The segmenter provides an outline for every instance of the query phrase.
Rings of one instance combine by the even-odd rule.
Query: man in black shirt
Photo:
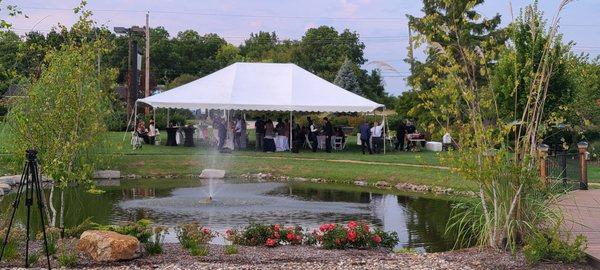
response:
[[[263,150],[263,141],[265,133],[265,123],[263,119],[259,116],[256,120],[255,124],[256,140],[256,151],[262,152]]]
[[[405,121],[400,121],[396,127],[396,133],[397,141],[395,145],[395,150],[396,150],[400,149],[401,151],[404,150],[405,140],[406,130],[406,126],[404,122]]]

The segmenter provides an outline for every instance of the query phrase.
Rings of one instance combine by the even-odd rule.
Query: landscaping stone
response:
[[[90,230],[84,232],[81,236],[77,244],[77,250],[85,254],[90,257],[95,261],[100,262],[109,262],[135,259],[141,254],[140,243],[135,237],[121,234],[115,232],[107,231]]]
[[[212,169],[204,169],[200,175],[200,178],[207,179],[221,179],[225,177],[225,172],[224,170]]]
[[[95,179],[117,179],[121,178],[121,172],[117,170],[97,170],[99,171],[95,171],[93,177]]]
[[[20,182],[21,176],[22,175],[11,175],[7,176],[4,176],[0,177],[0,183],[4,183],[12,186],[15,185]]]
[[[0,183],[0,190],[2,190],[4,194],[9,192],[12,188],[11,186],[5,183]]]
[[[367,182],[360,180],[356,180],[358,181],[354,181],[354,184],[358,186],[366,186],[367,184]]]
[[[375,185],[380,188],[387,188],[391,187],[389,183],[385,181],[377,181]]]

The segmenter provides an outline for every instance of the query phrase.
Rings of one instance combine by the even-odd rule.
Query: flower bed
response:
[[[226,231],[226,239],[230,240],[234,244],[252,246],[256,246],[263,245],[269,247],[275,247],[281,245],[298,245],[302,244],[319,246],[328,249],[364,249],[381,247],[390,249],[397,245],[399,240],[396,232],[388,233],[378,229],[372,230],[366,222],[361,222],[351,221],[345,225],[332,223],[320,225],[319,230],[315,230],[311,233],[305,233],[300,226],[284,227],[278,224],[265,225],[261,224],[252,224],[241,230],[231,229]]]

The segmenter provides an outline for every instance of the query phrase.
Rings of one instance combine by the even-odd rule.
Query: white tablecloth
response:
[[[288,139],[286,136],[277,136],[274,138],[276,149],[276,151],[285,151],[289,150],[289,146]]]

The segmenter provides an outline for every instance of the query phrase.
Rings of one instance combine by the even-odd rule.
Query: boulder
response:
[[[390,184],[388,182],[384,181],[378,181],[377,183],[376,181],[376,186],[380,188],[389,188],[390,186]]]
[[[204,169],[200,175],[200,178],[207,179],[221,179],[225,177],[225,172],[224,170],[212,169]]]
[[[141,253],[141,248],[139,240],[132,236],[124,235],[114,232],[108,231],[88,230],[82,234],[77,244],[77,250],[85,254],[90,257],[95,261],[100,262],[110,262],[124,260],[130,260],[138,257]]]
[[[3,192],[3,193],[7,193],[13,188],[8,184],[4,183],[0,183],[0,190],[4,191]]]
[[[367,184],[367,182],[366,181],[358,180],[353,182],[355,183],[354,184],[358,186],[366,186]]]
[[[117,170],[99,170],[94,172],[93,177],[95,179],[117,179],[121,178],[121,172]]]
[[[0,177],[0,183],[5,183],[12,186],[20,182],[21,178],[21,175],[10,175],[8,176],[4,176]]]

